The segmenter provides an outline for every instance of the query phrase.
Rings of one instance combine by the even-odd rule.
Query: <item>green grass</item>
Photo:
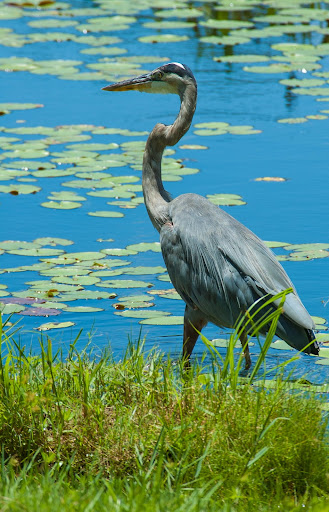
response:
[[[274,511],[272,510],[329,512],[329,455],[328,432],[320,400],[302,391],[291,392],[285,382],[277,378],[275,387],[268,389],[262,384],[265,349],[254,366],[258,368],[256,385],[254,372],[244,379],[239,376],[240,362],[234,366],[233,354],[237,334],[232,335],[228,354],[223,362],[214,348],[210,367],[194,364],[189,371],[155,351],[144,353],[142,340],[130,346],[122,361],[116,363],[108,351],[97,358],[87,349],[79,353],[73,343],[68,354],[53,353],[51,339],[40,339],[40,356],[29,353],[15,341],[15,328],[5,324],[2,330],[2,354],[0,365],[0,436],[1,446],[0,511],[8,511],[151,511]],[[278,318],[274,315],[272,322],[273,329]]]

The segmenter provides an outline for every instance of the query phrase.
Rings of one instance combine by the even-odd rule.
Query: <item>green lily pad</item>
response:
[[[219,45],[232,46],[239,44],[244,44],[250,42],[250,38],[244,37],[240,35],[230,35],[226,36],[204,36],[199,38],[200,41],[204,43],[215,44]]]
[[[158,318],[162,319],[166,317],[166,316],[170,316],[170,313],[164,311],[148,310],[150,309],[145,310],[141,310],[139,309],[137,310],[131,310],[117,311],[113,314],[120,316],[131,318],[141,318],[143,319]]]
[[[201,21],[199,24],[204,27],[209,28],[223,30],[228,30],[240,28],[249,28],[253,27],[253,23],[247,21],[233,20],[228,20],[208,19],[205,21]]]
[[[92,313],[102,311],[105,309],[101,308],[86,306],[77,306],[75,307],[67,307],[66,310],[67,312],[80,313]]]
[[[196,24],[195,22],[179,21],[162,21],[158,20],[158,21],[143,23],[143,26],[147,28],[158,30],[167,29],[178,29],[193,28]]]
[[[68,321],[66,322],[50,322],[42,324],[38,327],[35,329],[41,331],[46,331],[54,329],[60,329],[74,326],[75,324],[74,322]]]
[[[286,247],[284,246],[290,245],[286,242],[270,241],[264,241],[265,245],[266,245],[271,248]]]
[[[290,87],[314,87],[323,85],[326,81],[319,79],[284,79],[279,81],[282,85],[286,85]]]
[[[219,205],[231,206],[238,205],[243,205],[247,203],[243,201],[242,197],[236,194],[211,194],[206,196],[208,200],[214,204]]]
[[[98,284],[99,287],[115,288],[145,288],[145,287],[149,288],[153,286],[153,284],[148,282],[135,280],[106,280],[108,281],[103,281]]]
[[[9,315],[15,313],[19,313],[25,309],[25,307],[18,304],[5,304],[0,302],[0,310],[1,314]]]
[[[166,268],[161,266],[149,267],[144,266],[140,266],[138,267],[127,267],[123,270],[124,274],[135,275],[140,275],[157,274],[161,273],[166,272]]]
[[[308,251],[329,250],[329,244],[325,243],[306,243],[304,244],[289,244],[285,246],[285,250],[290,251],[304,251],[302,252]]]
[[[327,320],[325,318],[317,316],[311,316],[311,317],[316,325],[323,325],[327,323]]]
[[[211,121],[213,122],[207,122],[197,123],[193,126],[196,128],[207,129],[214,129],[225,130],[229,127],[229,123],[225,122],[217,122]]]
[[[328,119],[328,116],[326,115],[320,114],[316,114],[318,115],[306,115],[307,119],[314,120],[323,120]]]
[[[50,237],[42,237],[35,239],[33,243],[36,243],[42,245],[48,245],[55,246],[59,245],[66,246],[74,244],[74,242],[70,240],[62,238]]]
[[[230,133],[236,135],[248,135],[257,134],[261,133],[261,130],[256,130],[252,127],[254,126],[246,125],[244,126],[229,126],[227,130]]]
[[[86,198],[74,192],[66,191],[62,191],[58,192],[51,192],[51,196],[47,197],[53,201],[58,201],[73,202],[77,201],[78,202],[82,201],[86,201]]]
[[[72,277],[66,276],[55,276],[51,278],[51,281],[55,283],[68,284],[76,285],[87,286],[93,285],[100,282],[100,278],[94,276],[88,275],[83,276],[79,275],[77,275]]]
[[[182,316],[158,316],[160,317],[146,318],[146,319],[139,322],[140,324],[145,325],[183,325],[184,323],[184,317]]]
[[[7,250],[7,254],[12,254],[26,256],[32,256],[36,257],[47,256],[54,256],[59,255],[64,253],[64,250],[60,249],[41,248],[29,249],[25,248],[27,249],[17,249]]]
[[[295,350],[290,346],[284,341],[282,340],[277,340],[271,344],[271,348],[273,348],[281,350]]]
[[[159,280],[165,282],[171,282],[170,278],[168,274],[164,274],[166,275],[161,275],[156,278]]]
[[[90,252],[83,252],[67,253],[66,257],[76,262],[79,261],[96,261],[105,258],[106,254],[103,253],[103,251],[99,252],[88,251]]]
[[[218,62],[231,63],[245,63],[262,62],[266,62],[270,60],[269,57],[263,55],[253,54],[242,54],[238,55],[229,55],[225,56],[215,57],[212,59]]]
[[[11,185],[0,185],[0,192],[12,194],[10,195],[17,195],[34,194],[40,191],[41,189],[42,188],[34,185],[25,185],[13,184]]]
[[[183,18],[181,19],[197,18],[203,16],[203,11],[195,8],[185,8],[179,7],[181,8],[165,9],[155,12],[155,16],[162,18]]]
[[[116,293],[110,293],[98,290],[94,291],[95,290],[82,290],[80,291],[64,293],[56,297],[56,300],[70,301],[79,300],[88,300],[113,299],[117,296]]]
[[[181,296],[175,291],[171,292],[170,292],[163,294],[161,294],[162,298],[173,300],[181,300]]]
[[[78,208],[82,206],[82,204],[78,202],[74,201],[67,201],[63,200],[65,201],[49,201],[41,203],[41,207],[42,206],[46,208],[55,209],[70,210]]]
[[[106,210],[108,211],[102,211],[88,212],[88,215],[98,217],[108,217],[115,218],[124,217],[124,214],[120,212],[112,211]]]
[[[129,251],[133,251],[134,254],[137,254],[137,252],[145,252],[149,251],[156,252],[161,252],[161,246],[159,242],[147,243],[148,242],[142,243],[144,242],[140,243],[128,245],[126,249]]]
[[[103,249],[102,248],[101,253],[103,253],[105,257],[105,255],[116,256],[126,256],[133,255],[137,254],[137,251],[132,248],[131,246],[127,246],[127,248],[126,249],[112,248]]]
[[[277,121],[278,123],[287,124],[299,124],[307,122],[307,119],[304,117],[300,117],[296,118],[288,118],[278,119]]]
[[[38,108],[45,106],[41,104],[29,103],[0,103],[0,110],[10,110],[8,111],[15,110],[26,110]]]
[[[189,37],[185,35],[179,36],[181,35],[171,34],[154,34],[152,35],[139,37],[138,40],[143,43],[163,43],[180,42],[185,41],[189,39]]]
[[[45,301],[47,302],[37,303],[33,303],[30,305],[34,308],[55,309],[63,309],[67,308],[66,304],[58,303],[59,302]]]
[[[319,359],[319,360],[315,362],[315,364],[320,365],[329,366],[329,358],[325,358],[327,359]]]

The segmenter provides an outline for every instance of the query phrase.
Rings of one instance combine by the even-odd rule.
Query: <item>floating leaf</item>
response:
[[[216,205],[223,205],[227,206],[242,205],[246,204],[246,202],[242,200],[242,197],[236,194],[210,194],[206,196],[209,201]]]
[[[75,307],[67,307],[66,310],[67,312],[80,313],[92,313],[102,311],[105,309],[101,308],[86,306],[77,306]]]
[[[166,268],[161,266],[150,267],[140,266],[138,267],[127,267],[122,271],[126,274],[133,275],[140,275],[157,274],[161,273],[166,272]]]
[[[158,317],[146,318],[146,319],[139,322],[140,324],[145,325],[183,325],[184,321],[184,317],[182,316],[156,316]]]
[[[261,62],[265,62],[270,60],[269,57],[263,55],[253,54],[242,54],[238,55],[229,55],[225,56],[215,57],[212,59],[218,62],[231,63]]]
[[[284,246],[290,245],[286,242],[268,241],[264,241],[265,245],[266,245],[271,248],[286,247]]]
[[[102,211],[88,212],[88,215],[98,217],[108,217],[115,218],[124,217],[124,214],[120,212],[112,211],[106,210],[108,211]]]
[[[231,35],[227,36],[204,36],[199,38],[200,41],[204,43],[227,45],[228,46],[233,46],[239,44],[244,44],[250,42],[250,39],[246,37],[239,35],[233,36],[235,35]]]
[[[56,276],[52,277],[51,281],[55,283],[70,284],[76,285],[87,286],[93,285],[100,282],[100,278],[90,275],[83,276],[79,275],[77,275],[72,277],[64,276]]]
[[[0,110],[10,110],[8,111],[15,110],[26,110],[38,108],[45,106],[41,104],[29,103],[0,103]]]
[[[7,254],[12,254],[26,256],[32,256],[36,257],[45,256],[54,256],[59,255],[64,253],[64,250],[60,249],[40,248],[29,249],[25,248],[27,249],[17,249],[7,250]]]
[[[316,325],[323,325],[327,323],[327,320],[325,318],[317,316],[311,316],[311,317]]]
[[[68,253],[65,257],[78,261],[96,261],[105,258],[104,249],[103,251],[97,252],[90,251],[88,252],[82,252]]]
[[[58,329],[70,327],[75,325],[75,323],[70,321],[66,321],[68,322],[51,322],[45,323],[36,328],[36,330],[43,331],[47,331],[53,329]]]
[[[164,318],[165,316],[169,316],[170,314],[169,312],[153,310],[142,310],[138,309],[140,310],[131,310],[117,311],[113,314],[120,316],[131,318]]]
[[[164,9],[156,12],[155,14],[157,17],[164,18],[173,18],[171,17],[180,18],[195,18],[203,16],[203,12],[201,10],[194,8],[176,8],[172,9]]]
[[[271,348],[273,348],[281,350],[293,350],[293,348],[284,341],[282,340],[277,340],[271,344]]]
[[[181,36],[174,34],[154,34],[152,35],[139,37],[138,40],[143,43],[163,43],[180,42],[188,40],[190,38],[187,36]]]
[[[274,182],[283,182],[287,181],[287,178],[279,177],[275,176],[273,177],[267,176],[265,177],[259,177],[254,179],[254,181],[259,182],[257,181]]]
[[[82,206],[82,204],[78,202],[74,201],[47,201],[49,202],[44,202],[40,205],[46,208],[55,209],[70,210],[78,208]]]
[[[131,280],[106,280],[108,281],[103,281],[97,285],[100,287],[115,288],[142,288],[146,287],[149,288],[153,286],[153,285],[154,284],[143,281]]]
[[[137,254],[137,250],[133,250],[132,246],[127,246],[127,248],[125,249],[114,248],[102,249],[101,252],[104,253],[104,257],[105,255],[118,256],[122,256],[133,255]]]
[[[37,243],[41,245],[48,245],[55,246],[59,245],[66,246],[74,244],[74,242],[70,240],[62,238],[50,237],[41,237],[34,240],[34,243]]]
[[[0,192],[12,194],[10,195],[17,195],[34,194],[40,191],[41,189],[40,187],[33,185],[18,185],[12,184],[14,185],[0,185]]]
[[[22,312],[25,308],[24,306],[16,304],[12,304],[10,303],[5,304],[2,302],[0,302],[0,310],[1,314],[4,314],[9,315],[14,313],[18,313]]]
[[[142,243],[144,242],[140,243],[128,245],[126,249],[129,251],[133,251],[134,254],[137,254],[137,252],[145,252],[149,251],[156,252],[161,252],[161,247],[159,242],[147,243],[148,242]]]
[[[326,115],[322,115],[318,114],[316,115],[306,115],[307,119],[316,120],[323,120],[328,119],[328,116]]]
[[[277,121],[278,123],[287,124],[300,124],[308,121],[307,120],[305,117],[299,117],[297,118],[290,118],[278,119]]]

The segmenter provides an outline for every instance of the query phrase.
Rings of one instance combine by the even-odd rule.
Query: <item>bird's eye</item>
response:
[[[157,81],[161,80],[163,76],[163,72],[159,71],[158,70],[156,73],[155,72],[153,76],[155,81],[156,79]]]

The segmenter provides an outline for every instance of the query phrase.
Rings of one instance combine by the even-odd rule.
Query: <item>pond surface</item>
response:
[[[145,0],[134,8],[129,1],[18,1],[0,3],[0,70],[1,110],[0,203],[2,212],[0,293],[5,315],[14,312],[11,322],[19,320],[21,342],[38,351],[40,328],[50,336],[56,346],[68,346],[81,330],[78,348],[89,342],[97,350],[109,345],[119,358],[130,340],[138,337],[141,326],[147,349],[155,345],[176,357],[180,350],[184,303],[173,294],[159,249],[158,238],[141,203],[141,165],[143,148],[147,135],[156,122],[172,123],[179,109],[179,98],[131,93],[107,94],[100,88],[111,82],[140,74],[169,61],[180,61],[192,68],[198,83],[198,105],[191,130],[165,158],[164,171],[165,187],[175,196],[187,191],[216,196],[212,199],[265,240],[283,242],[282,247],[274,249],[297,289],[309,313],[317,317],[323,341],[329,341],[324,322],[328,320],[329,280],[328,190],[329,114],[329,3],[237,0],[234,4],[223,1],[196,2]],[[297,375],[307,375],[317,382],[323,382],[328,376],[327,359],[301,356],[297,366]],[[268,368],[290,357],[293,352],[271,348],[268,357]],[[210,338],[226,336],[211,325],[203,333]],[[168,317],[173,325],[158,325],[155,316]],[[199,357],[205,349],[200,341],[194,353]],[[47,322],[55,323],[57,328],[47,331]],[[255,344],[251,354],[259,352]]]

